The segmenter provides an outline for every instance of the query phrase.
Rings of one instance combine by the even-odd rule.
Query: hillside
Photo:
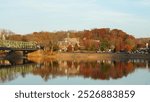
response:
[[[137,39],[133,36],[127,33],[122,30],[118,29],[102,28],[97,28],[93,29],[80,31],[67,31],[49,32],[43,32],[45,31],[38,32],[34,32],[30,34],[24,35],[16,35],[14,34],[7,37],[7,40],[26,41],[36,41],[37,43],[38,44],[44,47],[45,49],[53,51],[57,51],[61,49],[59,44],[60,44],[61,41],[61,46],[65,47],[65,49],[69,49],[67,51],[79,50],[94,51],[110,51],[110,50],[115,52],[120,51],[131,51],[136,49],[139,47],[143,47],[145,46],[145,42],[147,42],[150,38],[143,38]],[[73,45],[73,40],[77,42],[76,44],[74,43]]]

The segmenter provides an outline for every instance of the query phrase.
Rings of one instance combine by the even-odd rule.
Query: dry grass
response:
[[[111,54],[105,54],[91,53],[53,53],[41,51],[38,51],[28,54],[28,58],[35,61],[35,60],[39,60],[37,61],[40,62],[45,59],[47,60],[51,59],[56,60],[80,60],[78,61],[85,60],[100,60],[109,59],[109,60],[113,58],[113,55]]]
[[[146,55],[136,54],[122,54],[106,53],[56,53],[55,51],[55,53],[40,51],[35,51],[37,52],[30,53],[28,56],[29,59],[34,61],[39,62],[46,60],[71,60],[80,61],[85,60],[83,61],[90,60],[113,60],[128,59],[150,59],[150,54]]]
[[[110,54],[104,54],[90,53],[59,53],[56,55],[56,59],[67,60],[97,60],[104,59],[102,60],[107,59],[111,59],[112,58]]]

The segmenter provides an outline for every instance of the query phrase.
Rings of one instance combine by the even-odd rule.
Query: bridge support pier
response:
[[[17,51],[12,50],[10,51],[9,51],[5,57],[5,59],[9,60],[11,63],[16,64],[14,63],[18,61],[22,58],[22,54],[21,53]]]
[[[26,57],[29,52],[27,51],[23,51],[23,56]]]
[[[29,51],[25,50],[21,52],[23,52],[23,57],[27,57],[27,54],[35,51]]]

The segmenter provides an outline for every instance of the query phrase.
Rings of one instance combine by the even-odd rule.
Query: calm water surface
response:
[[[37,63],[26,60],[21,60],[14,62],[6,60],[0,60],[0,84],[17,85],[25,85],[23,84],[32,85],[44,85],[42,84],[50,85],[54,84],[61,85],[94,85],[103,85],[101,84],[110,85],[120,85],[124,84],[131,85],[150,85],[150,61],[148,60],[137,59],[135,60],[126,60],[122,59],[121,61],[104,60],[98,61],[64,61],[58,60],[60,61],[51,61],[53,60]]]

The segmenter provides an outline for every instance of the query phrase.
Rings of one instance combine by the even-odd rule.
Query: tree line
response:
[[[80,43],[81,44],[79,45],[84,47],[84,50],[91,51],[99,51],[97,50],[103,51],[107,51],[110,49],[115,52],[120,51],[133,51],[140,47],[144,47],[145,46],[145,42],[140,41],[133,36],[123,31],[118,29],[102,28],[97,28],[95,29],[79,31],[66,31],[50,32],[44,31],[38,32],[34,32],[30,34],[23,35],[21,34],[11,34],[6,38],[7,40],[26,41],[35,41],[40,45],[44,47],[45,49],[53,51],[58,51],[59,49],[58,42],[64,40],[62,39],[66,38],[68,33],[70,34],[69,38],[78,38]],[[79,46],[77,49],[77,50],[81,50]]]

